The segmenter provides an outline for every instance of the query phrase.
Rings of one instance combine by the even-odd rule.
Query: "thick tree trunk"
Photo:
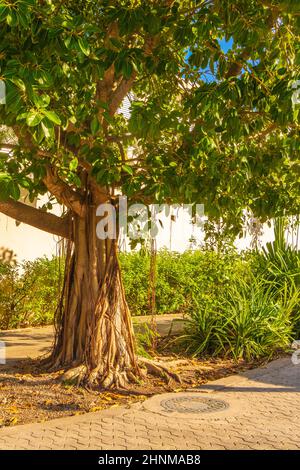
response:
[[[124,292],[120,268],[117,256],[117,244],[115,240],[99,240],[96,236],[95,206],[88,206],[84,218],[74,215],[73,241],[69,243],[69,247],[66,261],[65,280],[62,296],[56,317],[57,331],[55,345],[50,361],[52,367],[63,367],[70,370],[66,374],[66,378],[74,381],[98,384],[104,387],[123,387],[141,375],[136,360],[131,319]]]

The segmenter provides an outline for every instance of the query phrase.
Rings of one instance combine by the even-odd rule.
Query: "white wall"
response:
[[[24,224],[17,227],[14,220],[1,214],[0,215],[0,247],[6,247],[12,249],[17,255],[17,261],[27,260],[31,260],[44,255],[51,256],[56,253],[56,237]]]
[[[58,237],[51,235],[21,223],[17,228],[15,220],[0,214],[0,247],[5,247],[13,250],[17,255],[18,261],[27,260],[32,260],[38,257],[45,255],[49,257],[57,253],[57,247]],[[188,214],[180,211],[176,220],[172,222],[171,237],[170,232],[171,224],[170,217],[160,216],[164,227],[160,229],[157,239],[157,248],[165,248],[180,252],[184,251],[190,247],[190,240],[191,236],[195,236],[198,246],[204,239],[202,228],[193,227]],[[261,239],[262,244],[274,239],[273,228],[266,225],[264,227],[264,233]],[[238,250],[247,249],[250,245],[251,239],[248,234],[245,238],[235,240]],[[121,246],[126,247],[126,252],[130,250],[128,240]],[[59,216],[59,208],[57,207],[54,211]]]
[[[16,253],[18,261],[27,260],[33,260],[44,255],[50,257],[56,254],[56,246],[58,241],[58,237],[52,235],[22,223],[17,226],[15,220],[0,213],[0,247],[3,247],[11,249]],[[48,200],[47,196],[40,200],[37,204],[31,204],[36,206],[40,206]],[[53,211],[58,215],[60,214],[60,209],[57,205]]]

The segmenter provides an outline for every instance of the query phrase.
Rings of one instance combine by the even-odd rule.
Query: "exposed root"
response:
[[[89,371],[86,365],[81,364],[81,365],[69,369],[63,373],[60,380],[66,384],[78,386],[84,386],[88,388],[92,388],[97,387],[103,389],[120,389],[126,390],[131,383],[138,383],[140,379],[130,371],[125,372],[125,371],[120,372],[116,370],[111,370],[103,375],[100,373],[99,368]]]
[[[61,381],[66,384],[70,384],[79,386],[80,385],[84,382],[87,372],[87,368],[85,365],[81,365],[70,369],[65,372],[64,373],[61,378]]]
[[[171,379],[177,382],[182,383],[180,376],[170,370],[165,366],[157,362],[143,357],[139,357],[138,360],[140,366],[145,368],[147,372],[148,373],[153,375],[157,377],[163,378],[167,383],[170,383]]]
[[[98,368],[86,374],[85,383],[90,387],[98,385],[102,388],[107,389],[122,389],[127,390],[131,383],[138,383],[139,381],[138,377],[130,371],[126,371],[110,370],[105,375],[101,375]]]
[[[146,379],[148,374],[163,379],[166,383],[170,384],[171,381],[182,383],[180,376],[166,367],[166,366],[158,362],[143,357],[139,357],[138,362],[141,368],[139,369],[140,373],[138,377],[130,371],[126,371],[110,370],[104,375],[100,373],[99,368],[89,371],[85,364],[69,369],[62,375],[61,380],[63,383],[75,385],[77,386],[82,385],[89,387],[99,387],[102,389],[121,389],[125,390],[129,388],[130,384],[139,383],[141,379]]]

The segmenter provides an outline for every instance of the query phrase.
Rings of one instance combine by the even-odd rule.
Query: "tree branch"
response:
[[[62,218],[35,208],[24,203],[19,202],[10,198],[6,201],[0,201],[0,212],[16,220],[34,227],[52,234],[65,238],[71,238],[71,228],[70,224],[71,222],[69,217]]]
[[[50,193],[55,196],[59,203],[63,204],[74,212],[81,217],[83,217],[85,213],[85,207],[82,200],[78,194],[74,191],[56,175],[51,166],[47,166],[47,175],[43,179],[43,181]]]
[[[245,60],[246,62],[248,60],[250,56],[250,52],[248,50],[244,50],[241,55],[238,61],[231,63],[229,69],[226,74],[225,76],[227,79],[231,77],[235,77],[239,75],[241,72],[245,64]]]
[[[120,84],[112,94],[109,106],[109,113],[112,117],[114,115],[122,103],[124,99],[132,87],[136,77],[136,73],[134,72],[131,77],[127,80],[123,78]]]

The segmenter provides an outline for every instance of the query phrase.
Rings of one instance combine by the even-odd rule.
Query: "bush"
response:
[[[193,290],[194,309],[189,309],[189,316],[185,334],[180,339],[186,350],[197,356],[202,354],[229,355],[235,359],[242,358],[249,359],[275,355],[276,350],[288,348],[292,339],[299,336],[300,330],[300,255],[299,250],[287,244],[285,238],[285,226],[284,219],[276,219],[275,224],[275,240],[260,251],[248,252],[239,261],[231,254],[229,258],[223,255],[219,266],[224,273],[232,267],[230,275],[223,277],[223,282],[227,276],[226,287],[217,284],[217,288],[213,293],[209,288],[195,296],[196,289]],[[213,271],[216,280],[221,274]],[[215,255],[211,255],[213,260]]]
[[[214,302],[221,292],[225,291],[234,276],[248,277],[250,270],[250,261],[243,255],[239,255],[235,252],[220,254],[209,250],[187,251],[181,254],[161,249],[157,254],[156,308],[157,314],[172,313],[187,313],[193,311],[195,302]],[[132,253],[122,253],[120,257],[127,299],[130,308],[133,315],[145,315],[149,313],[148,301],[150,257],[146,252],[134,252]]]
[[[227,290],[218,297],[213,305],[199,302],[196,309],[190,315],[186,325],[186,333],[178,339],[186,350],[196,356],[204,354],[217,355],[228,355],[236,359],[243,358],[249,360],[267,356],[271,357],[280,349],[286,349],[290,345],[293,334],[293,324],[295,320],[293,313],[295,306],[299,300],[299,294],[295,293],[293,297],[288,297],[285,290],[275,294],[271,287],[266,290],[264,282],[253,277],[249,283],[238,276]]]
[[[63,262],[59,262],[59,258],[53,257],[50,259],[43,257],[36,260],[23,263],[23,269],[22,280],[30,286],[30,292],[27,287],[27,294],[24,305],[22,322],[33,326],[45,325],[53,323],[54,314],[60,297],[63,277]]]
[[[16,265],[12,266],[0,262],[0,328],[3,329],[44,325],[53,323],[53,319],[59,295],[60,287],[59,288],[60,270],[58,260],[54,256],[51,260],[44,257],[31,262],[25,262],[20,266]]]
[[[288,245],[285,238],[285,218],[276,218],[274,228],[275,238],[274,242],[268,243],[262,250],[256,254],[256,267],[254,270],[256,276],[263,280],[267,289],[271,288],[275,297],[279,295],[284,290],[287,298],[295,298],[300,289],[300,251],[295,247]],[[295,305],[293,311],[294,323],[294,331],[296,335],[300,334],[300,323],[298,319],[300,308],[300,297],[298,296],[299,300]]]
[[[122,272],[126,296],[131,312],[133,316],[143,315],[148,313],[148,295],[150,260],[149,256],[141,252],[134,252],[130,253],[120,253],[120,263],[122,268]]]
[[[20,303],[21,303],[23,294],[19,281],[18,271],[15,265],[5,264],[7,263],[0,262],[0,329],[6,329],[14,327],[14,323]]]

